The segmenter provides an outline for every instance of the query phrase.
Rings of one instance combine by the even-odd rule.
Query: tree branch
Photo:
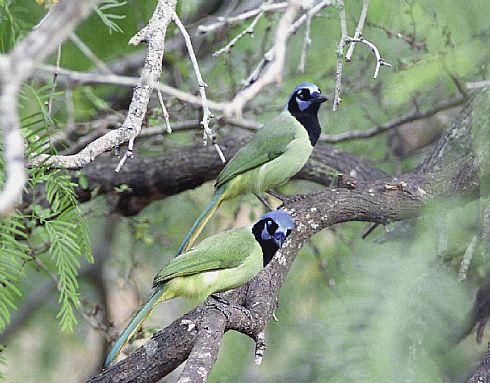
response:
[[[441,111],[462,105],[468,100],[463,97],[456,97],[456,98],[445,101],[425,111],[419,111],[419,110],[401,116],[393,120],[366,130],[354,130],[335,135],[330,135],[322,134],[320,137],[320,142],[335,143],[357,139],[361,139],[370,138],[386,132],[407,123],[433,116]]]
[[[286,37],[288,38],[295,33],[302,25],[306,23],[308,19],[319,13],[322,9],[328,6],[332,5],[333,1],[329,0],[322,0],[317,4],[313,5],[306,13],[301,16],[293,23],[289,27],[286,32]],[[243,87],[245,88],[250,86],[257,81],[263,75],[263,71],[269,66],[271,62],[274,58],[274,46],[264,54],[262,59],[257,65],[247,79],[243,81]]]
[[[175,11],[176,0],[160,0],[147,26],[140,31],[128,42],[132,45],[136,45],[143,41],[148,41],[148,50],[140,81],[135,88],[127,116],[121,127],[106,134],[88,145],[77,154],[69,156],[58,156],[40,155],[31,161],[31,167],[43,162],[50,167],[58,167],[70,169],[81,169],[103,153],[129,140],[130,144],[124,158],[131,157],[133,140],[140,132],[154,84],[158,84],[162,69],[162,61],[164,52],[166,31]]]
[[[78,24],[88,15],[97,0],[89,0],[82,2],[74,2],[66,0],[52,7],[48,14],[37,27],[20,42],[16,46],[9,54],[0,56],[0,116],[0,127],[3,132],[3,150],[7,177],[2,191],[0,195],[0,216],[9,213],[17,204],[21,196],[26,179],[26,173],[24,163],[24,142],[20,127],[18,112],[18,94],[22,81],[28,78],[38,64],[43,61]]]
[[[339,19],[340,25],[341,35],[336,52],[336,83],[334,93],[334,98],[333,102],[332,111],[336,111],[342,100],[340,96],[342,89],[342,77],[344,54],[344,47],[348,36],[346,23],[346,19],[345,8],[343,0],[339,0],[337,5],[339,13]]]
[[[356,28],[354,36],[354,39],[358,39],[362,37],[362,32],[367,15],[367,13],[369,6],[369,0],[363,0],[363,4],[357,27]],[[356,43],[357,42],[352,42],[349,47],[347,52],[345,56],[345,60],[348,62],[351,61],[352,55],[354,51]]]
[[[212,149],[201,144],[197,144],[189,147],[171,151],[167,154],[154,158],[142,158],[128,163],[121,174],[114,173],[113,168],[115,159],[107,155],[83,169],[88,181],[88,189],[77,191],[82,202],[91,198],[93,190],[97,189],[99,194],[112,193],[117,186],[123,183],[129,186],[129,190],[120,194],[117,209],[120,214],[127,215],[134,215],[151,202],[198,186],[205,182],[214,180],[224,166]],[[369,163],[347,152],[326,145],[316,147],[309,161],[296,177],[308,180],[327,186],[331,184],[333,176],[338,172],[363,180],[388,178],[387,174]],[[222,149],[229,159],[245,144],[245,140],[226,139],[222,141]]]
[[[262,89],[266,86],[274,82],[281,83],[286,54],[288,31],[293,22],[293,20],[300,3],[296,0],[289,0],[288,5],[278,24],[275,35],[274,44],[272,51],[272,57],[269,64],[253,84],[239,92],[229,104],[225,110],[226,116],[241,116],[244,105],[249,101]]]
[[[233,329],[254,336],[264,330],[277,304],[278,291],[298,251],[309,237],[322,229],[338,223],[356,220],[383,223],[407,219],[417,214],[424,205],[432,199],[451,195],[457,188],[447,188],[438,186],[440,178],[435,174],[430,177],[420,177],[416,175],[408,175],[395,183],[376,182],[363,184],[357,189],[330,189],[306,196],[298,196],[287,201],[285,209],[293,215],[297,224],[297,230],[266,269],[247,285],[238,289],[243,298],[227,294],[226,299],[237,306],[243,299],[245,308],[251,311],[252,321],[243,321],[243,312],[235,307],[229,308],[233,312],[214,317],[214,309],[209,300],[205,304],[193,310],[156,335],[145,345],[141,347],[124,360],[91,380],[89,382],[130,382],[156,381],[170,372],[168,364],[177,365],[185,361],[191,349],[197,347],[197,340],[202,324],[212,322],[214,327]],[[474,183],[476,174],[464,175],[466,185],[473,186],[464,190],[464,194],[473,192],[478,185]],[[156,350],[163,350],[167,353],[180,355],[181,359],[162,359]],[[183,322],[193,324],[192,329],[181,327]],[[215,336],[215,345],[219,346],[220,337]],[[180,342],[174,343],[175,339],[170,336],[177,336]],[[242,318],[238,323],[236,318]],[[138,377],[136,371],[141,372]]]

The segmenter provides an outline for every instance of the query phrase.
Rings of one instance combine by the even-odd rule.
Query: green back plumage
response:
[[[304,130],[300,123],[288,112],[284,112],[270,121],[260,129],[256,133],[249,143],[239,150],[233,158],[228,163],[218,176],[215,186],[217,188],[238,175],[257,167],[278,157],[286,151],[288,146],[297,136],[300,130]]]
[[[188,276],[208,271],[237,268],[244,263],[246,259],[252,255],[258,256],[260,261],[262,251],[260,246],[254,237],[251,231],[251,225],[223,232],[208,238],[199,243],[196,247],[171,260],[170,263],[163,267],[154,279],[154,287],[173,278],[183,276]]]
[[[296,118],[291,115],[288,111],[284,111],[258,131],[254,136],[229,162],[218,176],[215,186],[215,193],[212,200],[198,218],[186,236],[179,249],[178,254],[187,250],[191,247],[210,218],[218,208],[222,201],[233,198],[244,193],[260,193],[284,184],[302,168],[308,159],[313,148],[306,130]]]

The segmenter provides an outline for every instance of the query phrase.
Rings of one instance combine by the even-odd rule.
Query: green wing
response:
[[[270,161],[276,158],[282,154],[287,150],[287,146],[296,138],[296,131],[300,126],[296,119],[286,112],[280,115],[269,122],[255,134],[251,141],[238,151],[236,154],[228,163],[218,176],[215,186],[217,188],[236,176]]]
[[[154,286],[178,276],[186,276],[196,274],[207,271],[239,267],[251,253],[255,251],[261,251],[260,246],[255,239],[251,231],[251,227],[246,226],[215,235],[204,240],[195,247],[175,258],[168,264],[161,269],[154,279],[153,284]]]

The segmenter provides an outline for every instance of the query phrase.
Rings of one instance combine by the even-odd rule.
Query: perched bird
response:
[[[268,264],[276,252],[282,245],[295,226],[291,216],[282,210],[275,210],[262,215],[259,221],[252,225],[242,227],[224,232],[205,239],[194,248],[171,260],[156,276],[153,281],[154,291],[123,332],[113,346],[104,363],[104,369],[116,358],[120,351],[129,340],[138,330],[157,304],[181,296],[189,298],[195,301],[203,301],[210,295],[235,288],[249,281],[264,267]]]
[[[307,161],[321,133],[321,129],[317,115],[320,105],[328,99],[315,84],[305,82],[296,86],[290,96],[284,111],[258,131],[249,143],[240,149],[219,174],[216,182],[213,198],[198,218],[187,234],[178,251],[177,255],[190,248],[208,221],[223,201],[245,193],[251,192],[259,195],[263,192],[286,183],[289,179],[299,172]]]

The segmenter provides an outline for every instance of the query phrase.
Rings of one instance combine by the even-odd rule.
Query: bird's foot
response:
[[[261,195],[259,194],[255,194],[255,195],[259,200],[269,211],[274,210],[269,204],[265,198]]]
[[[281,194],[275,190],[267,190],[267,193],[273,197],[279,200],[283,203],[285,203],[287,200],[289,198]]]
[[[251,321],[255,320],[250,310],[243,306],[229,301],[215,294],[211,294],[209,297],[213,299],[218,303],[214,305],[227,317],[228,321],[231,317],[230,312],[232,310],[236,310],[241,312]],[[218,307],[221,305],[223,307]]]
[[[214,294],[211,294],[210,297],[217,301],[217,302],[227,306],[230,306],[230,302],[223,298],[218,295]]]

